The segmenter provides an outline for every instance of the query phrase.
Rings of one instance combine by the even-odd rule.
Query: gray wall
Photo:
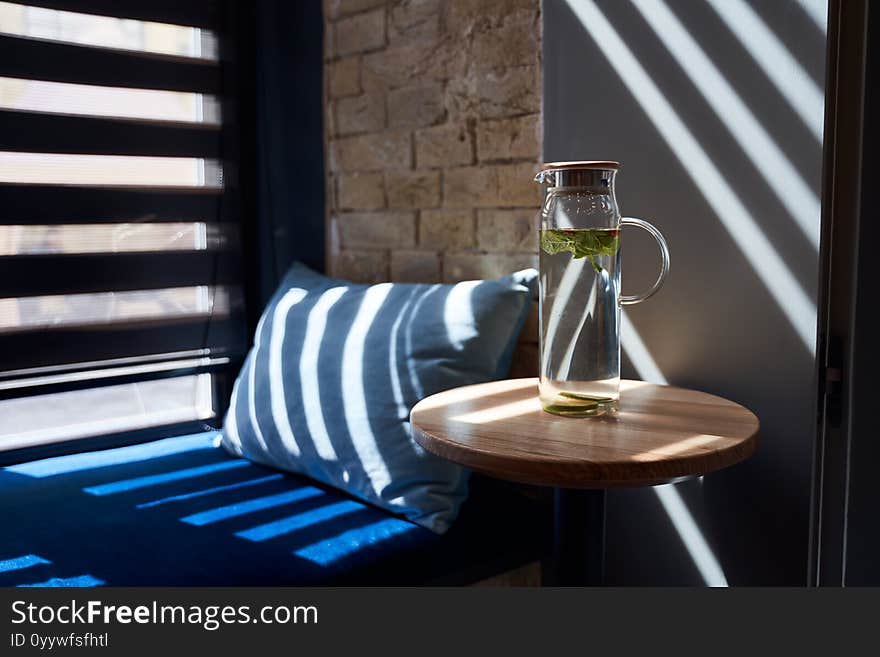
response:
[[[705,0],[544,0],[544,148],[545,160],[616,159],[623,163],[618,178],[618,199],[624,214],[649,219],[663,231],[671,247],[672,269],[664,289],[647,302],[626,311],[657,369],[637,350],[632,331],[624,334],[624,377],[659,379],[725,396],[751,408],[763,425],[758,456],[740,466],[665,490],[614,491],[608,498],[608,579],[610,584],[801,584],[805,583],[815,406],[814,401],[815,302],[818,270],[818,205],[821,165],[821,137],[793,107],[821,112],[807,95],[787,100],[780,85],[790,94],[806,89],[823,90],[825,37],[823,27],[802,5],[817,5],[809,0],[753,0],[744,6],[770,30],[745,29],[741,35],[774,66],[785,67],[771,48],[782,46],[798,64],[774,83],[718,14]],[[754,117],[756,124],[727,128],[722,119],[736,117],[735,105],[713,109],[694,80],[715,84],[691,51],[685,64],[678,63],[657,33],[683,46],[673,30],[652,28],[647,14],[666,21],[661,9],[667,6]],[[657,257],[650,238],[628,231],[623,237],[624,290],[632,291],[648,284],[657,268]],[[640,80],[641,70],[651,79],[681,123],[677,124]],[[685,161],[696,145],[703,154]],[[621,54],[621,42],[635,60]],[[814,227],[806,235],[798,222]],[[681,125],[691,136],[681,139]],[[717,86],[713,98],[724,98]]]

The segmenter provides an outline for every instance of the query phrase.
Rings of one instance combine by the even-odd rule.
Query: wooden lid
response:
[[[617,170],[620,165],[618,161],[604,161],[596,160],[594,161],[567,161],[544,163],[541,168],[541,171],[566,170],[575,170],[579,169],[596,170],[606,170],[610,169]]]
[[[454,389],[428,397],[412,408],[411,419],[413,438],[424,449],[456,463],[494,477],[523,483],[571,488],[602,488],[644,486],[671,482],[691,476],[709,473],[744,460],[756,450],[759,421],[753,413],[736,403],[708,393],[639,381],[621,381],[620,410],[616,416],[589,418],[562,417],[542,411],[535,378],[491,382]]]

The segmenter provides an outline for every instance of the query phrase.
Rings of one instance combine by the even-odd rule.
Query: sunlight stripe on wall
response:
[[[727,587],[728,583],[724,571],[675,486],[665,485],[650,488],[659,500],[694,564],[707,586],[716,587]],[[623,348],[641,379],[664,385],[669,383],[659,368],[636,329],[626,314],[622,311]]]
[[[828,12],[828,5],[827,0],[795,0],[823,33],[827,32]]]
[[[666,48],[672,55],[746,155],[804,234],[813,248],[818,252],[820,229],[820,202],[817,193],[811,188],[711,60],[674,14],[662,0],[631,0]]]
[[[821,144],[824,132],[824,93],[773,32],[745,0],[707,0],[710,4],[758,65]]]
[[[656,129],[704,197],[742,254],[752,267],[794,329],[809,353],[816,354],[816,306],[813,300],[807,295],[753,218],[694,136],[687,128],[662,93],[606,18],[592,0],[567,0],[569,5]]]

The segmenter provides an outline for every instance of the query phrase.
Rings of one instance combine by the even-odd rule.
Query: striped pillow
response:
[[[292,268],[264,312],[255,334],[255,343],[236,382],[223,432],[223,446],[231,453],[320,481],[440,533],[447,531],[467,493],[467,470],[425,452],[411,439],[408,420],[411,407],[422,398],[446,389],[504,377],[508,373],[513,350],[534,293],[538,273],[530,269],[496,280],[462,282],[456,285],[398,284],[360,285],[328,278],[297,264]]]

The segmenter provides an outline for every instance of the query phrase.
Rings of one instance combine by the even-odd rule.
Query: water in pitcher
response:
[[[620,324],[619,300],[620,270],[619,229],[597,228],[572,228],[568,229],[544,229],[540,231],[541,336],[540,399],[544,409],[555,414],[578,416],[599,415],[616,412],[619,394]]]

